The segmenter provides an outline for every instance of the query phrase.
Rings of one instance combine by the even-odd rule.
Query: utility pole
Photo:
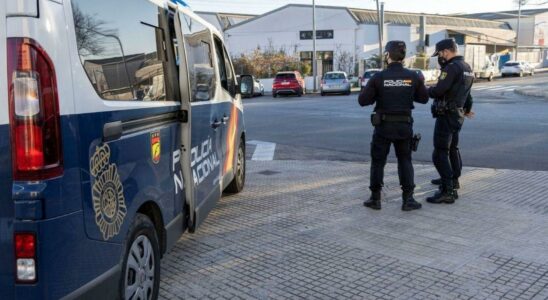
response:
[[[515,60],[518,60],[519,46],[520,29],[521,17],[521,8],[523,0],[518,0],[518,15],[517,26],[516,41]]]
[[[384,24],[383,22],[384,16],[382,16],[381,5],[381,3],[379,3],[379,0],[376,0],[377,11],[378,23],[379,46],[379,52],[380,68],[382,69],[384,68],[383,51],[383,30]],[[382,3],[383,8],[384,10],[384,3]]]
[[[312,10],[313,20],[312,24],[313,24],[312,34],[313,44],[312,62],[313,74],[313,80],[314,84],[313,86],[314,92],[317,92],[317,70],[316,43],[316,23],[315,12],[316,8],[315,4],[315,0],[312,0],[313,4]]]

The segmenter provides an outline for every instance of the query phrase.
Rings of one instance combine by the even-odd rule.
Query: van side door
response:
[[[218,84],[215,70],[214,57],[214,44],[211,31],[204,25],[189,15],[182,12],[179,15],[183,35],[187,69],[190,86],[190,92],[191,110],[190,114],[191,132],[191,144],[190,155],[192,178],[194,190],[193,196],[194,216],[190,218],[195,221],[190,227],[191,231],[199,226],[221,197],[221,166],[223,158],[221,137],[223,128],[223,121],[217,110],[218,102],[215,97]]]
[[[223,182],[223,189],[229,184],[233,177],[237,143],[236,139],[238,128],[238,122],[239,114],[237,108],[234,104],[234,101],[237,96],[235,74],[227,51],[220,38],[214,37],[215,42],[216,62],[219,76],[220,88],[218,90],[217,99],[219,102],[217,106],[217,110],[223,121],[222,136],[221,140],[223,152],[223,164],[222,168]]]

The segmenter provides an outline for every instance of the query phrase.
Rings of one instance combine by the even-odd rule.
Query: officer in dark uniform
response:
[[[384,58],[388,65],[387,69],[374,75],[359,95],[359,105],[364,106],[375,104],[374,112],[370,118],[375,128],[371,148],[372,159],[370,181],[371,198],[364,203],[365,206],[377,210],[381,209],[381,192],[383,185],[384,169],[391,145],[393,143],[398,161],[398,169],[399,179],[403,192],[402,197],[403,201],[402,210],[407,211],[419,209],[423,206],[414,200],[413,195],[415,186],[414,181],[414,172],[412,162],[413,124],[412,112],[414,108],[413,101],[426,104],[429,99],[426,87],[416,72],[404,68],[402,63],[406,55],[406,44],[401,41],[391,41],[386,44]]]
[[[432,197],[428,198],[427,202],[436,204],[443,203],[451,204],[458,197],[455,188],[459,186],[458,181],[462,166],[461,158],[458,149],[459,134],[466,114],[471,114],[472,100],[470,93],[473,84],[474,76],[471,68],[458,53],[458,47],[453,39],[446,39],[436,43],[436,50],[433,56],[438,56],[438,60],[443,67],[437,85],[429,89],[429,96],[435,99],[432,108],[433,115],[436,119],[434,134],[434,143],[433,162],[441,178],[440,190]]]

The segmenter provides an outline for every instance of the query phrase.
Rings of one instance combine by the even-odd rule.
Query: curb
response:
[[[515,89],[515,93],[519,95],[533,97],[544,98],[548,101],[548,93],[545,89],[539,88],[522,88],[518,89]]]

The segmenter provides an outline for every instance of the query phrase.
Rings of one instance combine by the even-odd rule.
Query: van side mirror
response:
[[[239,93],[240,93],[242,97],[252,97],[254,92],[254,81],[253,76],[249,75],[240,75],[240,80],[239,80],[237,89]]]

